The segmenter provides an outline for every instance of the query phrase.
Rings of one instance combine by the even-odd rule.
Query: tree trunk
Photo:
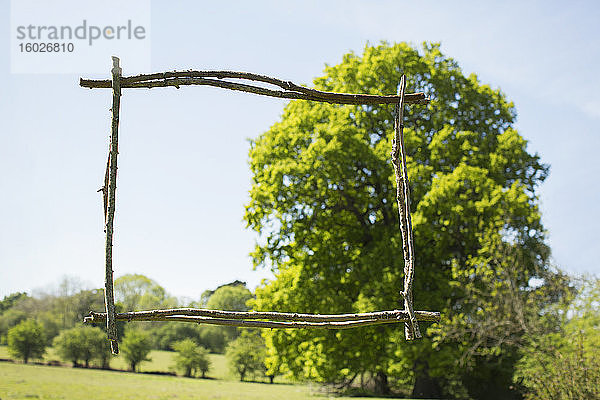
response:
[[[429,375],[428,366],[427,361],[421,362],[417,361],[414,368],[415,380],[411,397],[416,398],[438,399],[442,398],[442,390],[438,379]]]
[[[374,378],[374,390],[375,394],[380,395],[389,395],[391,392],[388,381],[388,378],[386,374],[380,371],[378,372],[377,372]]]
[[[134,372],[136,371],[136,363],[132,362],[131,361],[130,367],[131,365],[131,371]]]

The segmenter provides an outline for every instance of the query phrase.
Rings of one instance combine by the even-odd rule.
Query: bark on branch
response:
[[[113,91],[111,139],[108,162],[108,179],[105,175],[104,201],[106,242],[105,243],[105,302],[107,318],[106,322],[107,328],[107,336],[111,343],[111,349],[113,354],[118,354],[117,332],[115,318],[115,310],[113,286],[112,252],[113,242],[113,234],[114,218],[116,202],[116,184],[117,168],[119,116],[121,89],[120,84],[121,70],[118,57],[113,57],[112,80],[111,84]],[[108,188],[106,186],[108,180]]]
[[[298,99],[339,104],[396,104],[399,100],[399,96],[395,95],[386,96],[363,94],[351,94],[319,91],[301,86],[288,81],[262,75],[244,72],[230,71],[176,71],[151,74],[146,74],[121,78],[121,88],[147,88],[172,86],[177,88],[187,85],[205,85],[246,92],[273,97],[291,99]],[[108,80],[91,80],[80,78],[80,86],[88,88],[111,88],[112,81]],[[426,104],[428,100],[424,93],[415,93],[413,94],[405,94],[405,104]],[[228,81],[222,79],[240,79],[268,84],[276,86],[284,90],[276,90],[248,84]]]
[[[406,78],[403,74],[399,88],[399,95],[400,99],[396,106],[395,119],[395,133],[391,156],[395,172],[397,191],[396,198],[398,206],[400,223],[400,228],[403,242],[404,264],[404,290],[400,293],[404,301],[404,306],[409,317],[405,323],[405,336],[406,340],[412,340],[416,338],[421,338],[418,322],[413,310],[412,291],[412,286],[414,274],[414,250],[411,215],[410,212],[410,192],[408,176],[406,164],[406,152],[404,143],[403,128],[403,113],[406,82]]]
[[[121,321],[179,321],[218,325],[265,328],[303,328],[326,329],[343,329],[356,327],[408,321],[410,317],[405,310],[398,310],[367,313],[326,315],[314,314],[268,312],[242,312],[202,309],[184,308],[182,309],[156,310],[120,313],[116,314],[115,319]],[[439,321],[441,315],[436,312],[418,311],[414,313],[418,320],[434,322]],[[106,321],[106,313],[99,313],[91,312],[83,321],[87,323],[100,323]]]

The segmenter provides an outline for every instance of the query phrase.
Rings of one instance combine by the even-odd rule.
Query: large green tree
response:
[[[504,291],[485,286],[494,272],[502,272],[502,264],[493,263],[500,243],[521,249],[515,273],[510,273],[519,291],[536,291],[528,285],[532,277],[546,278],[548,254],[538,208],[537,187],[545,178],[549,169],[527,150],[527,142],[513,127],[516,111],[501,91],[480,83],[475,75],[465,76],[456,62],[442,54],[438,45],[425,44],[420,50],[404,43],[367,46],[362,55],[346,54],[339,65],[326,67],[324,75],[314,80],[315,89],[350,93],[395,94],[402,74],[407,74],[408,92],[424,91],[431,99],[430,106],[412,106],[405,113],[405,136],[416,252],[415,309],[442,311],[444,322],[427,331],[423,340],[405,344],[402,325],[371,327],[348,331],[265,331],[269,366],[304,379],[348,384],[358,377],[377,392],[386,394],[396,385],[411,385],[415,396],[467,396],[478,380],[467,382],[454,364],[472,345],[466,335],[443,336],[445,326],[465,326],[481,307],[472,296],[476,289],[500,296]],[[255,309],[323,313],[361,312],[402,308],[399,295],[403,280],[402,242],[398,224],[393,172],[390,157],[394,115],[392,105],[345,106],[294,100],[287,105],[280,121],[251,143],[250,159],[253,181],[245,217],[248,225],[260,234],[253,256],[255,265],[273,268],[276,278],[256,290]],[[502,344],[486,337],[477,347],[497,347],[486,355],[497,359],[481,368],[510,370],[498,385],[508,390],[514,359],[502,359]]]

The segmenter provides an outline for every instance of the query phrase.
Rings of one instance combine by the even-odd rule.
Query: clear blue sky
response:
[[[231,69],[263,73],[306,84],[321,73],[325,63],[336,64],[347,51],[360,52],[366,43],[440,41],[444,53],[457,59],[465,73],[476,73],[483,82],[502,89],[518,110],[517,130],[529,141],[529,149],[551,165],[551,175],[540,191],[542,211],[555,263],[566,271],[598,273],[600,205],[599,165],[600,125],[600,3],[593,1],[419,2],[397,1],[255,1],[249,2],[153,2],[151,32],[152,70],[159,71],[178,69]],[[174,295],[197,298],[202,291],[235,279],[246,280],[252,288],[270,273],[252,270],[249,254],[256,236],[245,228],[242,219],[250,181],[247,138],[257,137],[279,118],[286,101],[201,87],[176,89],[172,88],[125,92],[122,103],[114,268],[117,275],[140,272],[156,280]],[[78,75],[19,75],[10,73],[9,46],[9,2],[0,0],[0,284],[0,296],[54,284],[64,275],[77,276],[96,288],[103,285],[103,244],[101,195],[95,192],[101,185],[108,146],[110,95],[106,90],[89,91],[78,87]],[[127,70],[127,59],[122,60],[125,75],[137,72]]]

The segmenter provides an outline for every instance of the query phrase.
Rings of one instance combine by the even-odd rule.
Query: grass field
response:
[[[328,397],[311,390],[311,386],[296,384],[273,384],[205,379],[196,379],[177,377],[77,368],[67,368],[5,362],[0,362],[0,400],[30,399],[57,400],[76,399],[147,400],[176,399],[180,400],[205,399],[234,400],[234,399],[295,400],[310,398],[321,399]],[[340,400],[358,400],[358,397],[334,397]]]
[[[173,371],[174,359],[173,361],[174,352],[153,350],[150,354],[151,361],[141,363],[140,368],[140,372],[168,372]],[[235,376],[232,376],[227,367],[225,356],[220,354],[210,354],[211,366],[207,376],[211,378],[226,380],[236,380]],[[121,354],[111,359],[111,368],[125,370],[129,369],[129,365]],[[39,361],[47,362],[53,360],[60,360],[52,348],[48,348],[42,360]],[[0,359],[8,359],[12,358],[9,354],[6,346],[0,346]]]
[[[0,400],[19,399],[112,399],[116,400],[127,399],[135,400],[140,399],[217,399],[221,400],[238,399],[293,400],[311,397],[317,399],[327,397],[318,391],[318,384],[312,390],[310,385],[277,382],[273,384],[254,382],[240,382],[228,372],[224,355],[211,354],[212,367],[208,374],[209,379],[200,379],[93,369],[58,367],[6,362],[0,362]],[[152,362],[142,363],[142,371],[169,371],[173,363],[172,358],[174,353],[163,351],[151,351]],[[111,361],[111,368],[122,369],[128,368],[120,355]],[[0,346],[0,359],[10,359],[6,346]],[[53,351],[49,348],[43,361],[55,360]],[[334,397],[338,399],[360,399],[357,397]]]
[[[303,399],[311,396],[309,387],[302,385],[252,383],[231,381],[175,377],[75,368],[65,368],[0,362],[0,396],[2,400],[31,398],[38,399],[115,399],[176,399],[180,400],[193,399],[267,399],[288,400]]]

